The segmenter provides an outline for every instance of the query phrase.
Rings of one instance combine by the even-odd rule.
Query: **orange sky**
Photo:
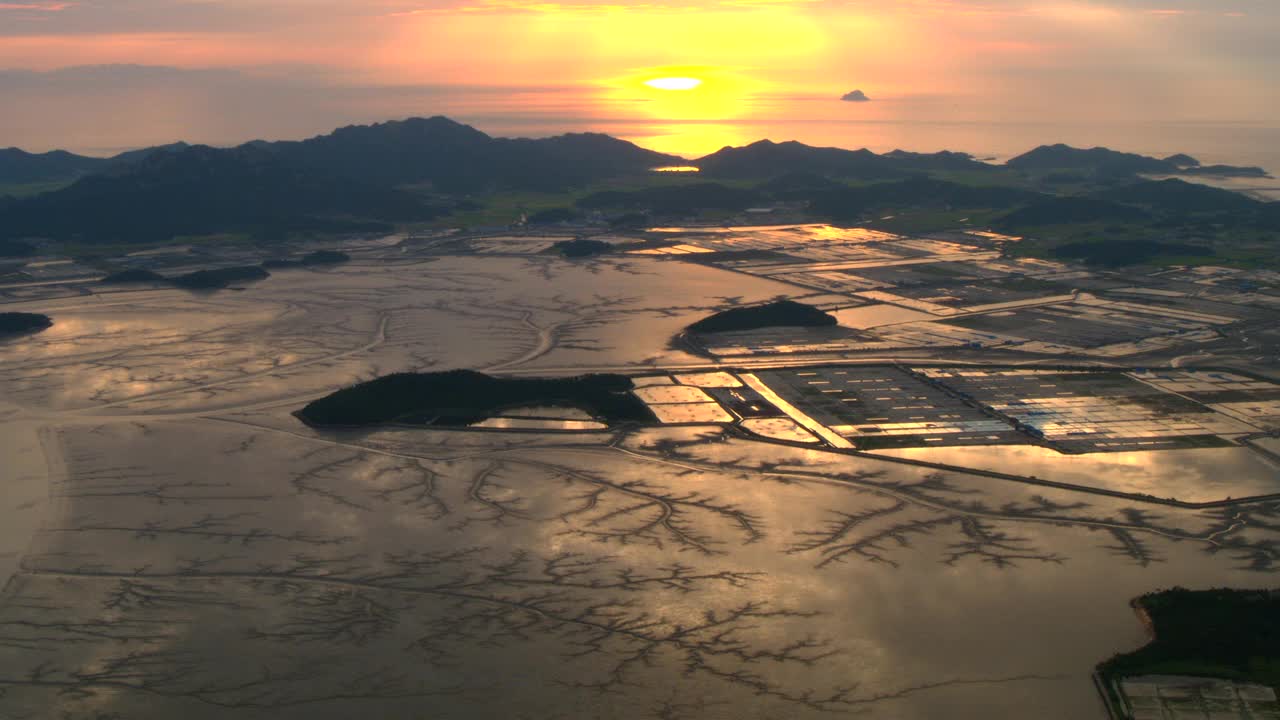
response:
[[[1026,122],[1085,123],[1162,121],[1267,122],[1280,107],[1274,34],[1280,27],[1280,4],[1270,0],[663,0],[646,3],[398,0],[212,0],[195,4],[170,0],[0,0],[0,69],[49,71],[78,66],[134,64],[190,71],[225,70],[213,89],[208,73],[142,90],[137,79],[96,74],[101,88],[117,81],[139,116],[120,126],[229,143],[273,132],[304,134],[344,122],[440,112],[509,127],[549,128],[562,119],[568,129],[628,127],[641,143],[691,155],[752,138],[752,126],[834,126],[844,123],[984,123],[996,118]],[[51,81],[29,101],[20,121],[0,119],[0,133],[40,145],[39,118],[75,105],[74,87],[56,103]],[[237,93],[256,99],[278,97],[277,118],[258,131],[233,123]],[[697,77],[703,84],[689,91],[656,90],[643,82],[668,74]],[[127,132],[67,138],[68,146],[121,143]],[[114,108],[104,90],[101,121],[114,122],[129,108]],[[858,87],[874,99],[869,103],[842,103],[837,98]],[[51,125],[60,133],[78,133],[63,117]],[[0,92],[17,95],[0,72]]]

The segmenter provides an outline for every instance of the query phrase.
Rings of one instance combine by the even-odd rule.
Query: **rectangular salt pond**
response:
[[[635,388],[632,393],[648,404],[708,403],[712,402],[712,398],[699,388],[685,385],[673,385],[667,386],[656,385]]]
[[[873,454],[1013,474],[1066,483],[1191,502],[1203,502],[1280,493],[1280,467],[1247,448],[1237,447],[1064,455],[1042,446],[989,446],[904,448],[878,450]]]
[[[841,326],[857,329],[864,329],[893,324],[933,320],[934,316],[926,312],[885,304],[876,304],[838,310],[832,312]]]
[[[660,404],[649,405],[650,409],[655,415],[660,423],[667,424],[694,423],[714,423],[731,422],[734,418],[718,404],[714,402],[696,402],[694,403]]]

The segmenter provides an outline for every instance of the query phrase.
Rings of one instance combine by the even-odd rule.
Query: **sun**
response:
[[[703,84],[702,80],[690,77],[661,77],[644,81],[643,84],[654,89],[674,91],[685,91],[692,90]]]

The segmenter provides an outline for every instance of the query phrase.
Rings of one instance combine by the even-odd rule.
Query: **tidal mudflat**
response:
[[[1273,586],[1280,563],[1279,503],[1205,510],[1169,507],[737,438],[717,425],[557,432],[419,429],[311,430],[289,414],[310,400],[353,382],[396,371],[467,367],[495,374],[645,371],[707,363],[665,344],[682,327],[733,301],[765,301],[788,286],[700,266],[642,258],[574,263],[551,258],[441,258],[353,262],[334,270],[284,270],[242,292],[195,295],[169,289],[66,298],[41,304],[58,321],[46,333],[0,344],[1,429],[6,457],[1,557],[15,557],[0,603],[0,717],[348,718],[358,714],[380,717],[565,717],[744,718],[872,716],[878,718],[1105,717],[1089,676],[1097,661],[1146,641],[1126,602],[1157,587]],[[7,488],[44,483],[36,497],[13,503]]]
[[[1000,446],[882,449],[877,454],[1001,472],[1015,471],[1020,474],[1066,483],[1095,486],[1117,491],[1199,503],[1280,493],[1280,468],[1272,460],[1243,447],[1231,447],[1066,455],[1044,447],[1007,445]]]

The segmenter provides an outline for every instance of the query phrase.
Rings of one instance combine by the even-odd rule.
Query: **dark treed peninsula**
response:
[[[242,266],[225,268],[199,270],[169,278],[151,270],[143,269],[128,269],[110,274],[98,281],[108,285],[146,283],[158,284],[163,283],[190,290],[198,290],[221,289],[229,287],[232,283],[265,279],[271,275],[262,266]]]
[[[630,378],[618,375],[596,374],[564,378],[497,378],[467,369],[440,372],[392,374],[340,390],[310,403],[296,413],[297,417],[309,425],[317,427],[356,427],[392,424],[464,426],[482,421],[502,409],[543,406],[571,407],[583,410],[606,422],[651,422],[655,418],[644,403],[629,392],[634,386]]]
[[[1181,587],[1140,596],[1133,605],[1149,619],[1154,635],[1152,642],[1134,652],[1117,655],[1101,664],[1098,670],[1109,679],[1153,674],[1207,677],[1255,683],[1280,689],[1280,591],[1221,589],[1193,591]]]
[[[243,266],[208,270],[200,270],[173,278],[171,282],[176,286],[186,289],[220,289],[225,288],[236,282],[245,282],[265,279],[271,274],[260,266]]]
[[[41,331],[52,326],[52,321],[48,316],[32,313],[9,312],[0,314],[0,337],[4,337],[18,334]]]
[[[568,258],[583,258],[608,253],[613,250],[613,246],[607,242],[585,238],[576,238],[572,240],[561,241],[554,244],[551,249]]]
[[[167,278],[160,274],[151,270],[135,268],[120,271],[109,274],[99,281],[104,284],[158,283],[168,282]]]

